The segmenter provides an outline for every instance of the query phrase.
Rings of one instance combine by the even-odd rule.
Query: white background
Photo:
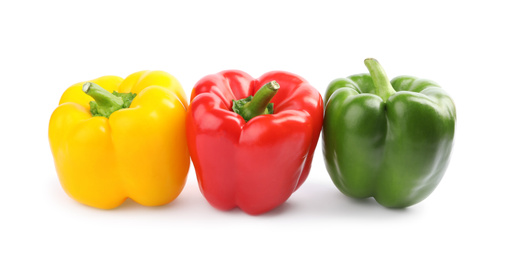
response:
[[[210,258],[219,259],[301,258],[356,259],[459,259],[465,257],[476,259],[506,259],[506,152],[507,142],[506,133],[507,9],[498,1],[424,1],[414,4],[403,1],[351,1],[347,3],[312,1],[187,1],[178,4],[152,1],[85,1],[78,3],[67,1],[2,1],[0,5],[0,112],[0,159],[0,259],[152,259]],[[106,75],[126,76],[136,71],[150,69],[168,71],[180,80],[188,96],[193,86],[201,77],[227,69],[241,69],[256,77],[270,70],[286,70],[303,76],[322,93],[333,79],[367,71],[362,62],[366,57],[375,57],[381,62],[390,77],[405,74],[431,79],[439,83],[455,100],[458,116],[455,143],[450,165],[441,183],[428,199],[403,211],[382,208],[373,199],[356,200],[345,197],[333,185],[325,169],[319,142],[310,175],[305,184],[282,206],[262,216],[252,217],[239,210],[222,212],[210,207],[199,191],[193,168],[189,171],[188,182],[180,196],[169,205],[149,209],[130,201],[114,210],[99,210],[79,204],[68,197],[60,187],[54,167],[47,136],[49,118],[64,90],[74,83]]]

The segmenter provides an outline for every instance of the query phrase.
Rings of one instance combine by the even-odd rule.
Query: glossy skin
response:
[[[306,179],[310,170],[313,155],[321,130],[323,115],[323,101],[317,90],[299,76],[285,72],[268,72],[256,80],[242,71],[224,71],[217,74],[206,76],[197,83],[192,91],[191,102],[187,116],[187,137],[189,149],[195,168],[201,191],[210,204],[218,209],[227,210],[238,207],[249,214],[255,215],[264,213],[278,206],[287,200],[290,196]],[[257,116],[246,123],[242,117],[232,111],[232,99],[237,100],[255,94],[260,87],[273,79],[279,83],[280,89],[271,101],[274,105],[274,114]]]
[[[185,139],[185,120],[187,104],[185,94],[177,80],[167,73],[160,71],[141,71],[131,75],[124,80],[120,77],[106,76],[91,81],[111,92],[115,90],[122,93],[132,92],[137,94],[129,108],[113,112],[109,118],[92,116],[89,110],[89,102],[93,99],[80,90],[84,82],[75,84],[67,89],[60,100],[60,104],[51,117],[49,127],[49,139],[59,179],[63,188],[69,196],[82,203],[96,208],[109,209],[120,206],[128,197],[145,206],[157,206],[171,202],[179,195],[186,181],[190,160]]]
[[[455,105],[449,96],[434,82],[407,76],[396,77],[391,83],[396,92],[385,101],[375,94],[375,87],[369,74],[362,74],[332,81],[326,92],[325,99],[326,106],[323,133],[323,148],[327,170],[336,186],[347,196],[358,198],[374,197],[382,206],[399,208],[411,206],[425,199],[436,187],[442,178],[449,162],[453,141],[456,116]]]

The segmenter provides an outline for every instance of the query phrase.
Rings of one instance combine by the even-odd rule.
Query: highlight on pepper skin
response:
[[[141,71],[130,75],[124,79],[114,76],[101,77],[91,81],[78,83],[68,88],[62,96],[59,105],[52,114],[49,125],[49,141],[60,183],[67,194],[78,202],[101,209],[111,209],[119,206],[128,198],[146,206],[157,206],[166,204],[174,200],[181,192],[185,184],[190,163],[190,159],[185,138],[185,119],[187,107],[186,95],[178,81],[171,75],[162,71]]]

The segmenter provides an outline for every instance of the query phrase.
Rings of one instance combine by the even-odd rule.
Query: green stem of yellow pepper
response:
[[[119,97],[114,95],[98,85],[92,82],[87,82],[83,84],[82,90],[94,99],[96,103],[92,101],[90,103],[90,110],[94,116],[102,116],[108,118],[113,112],[118,110],[124,108],[124,103],[123,99]]]

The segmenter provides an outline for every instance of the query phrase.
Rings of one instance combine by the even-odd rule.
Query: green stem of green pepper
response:
[[[124,101],[119,97],[114,95],[98,85],[92,82],[87,82],[83,84],[82,89],[86,94],[90,96],[95,100],[96,104],[96,112],[98,116],[103,116],[108,118],[110,114],[124,107]],[[96,116],[94,111],[91,112]],[[89,102],[92,103],[93,101]]]
[[[375,88],[376,94],[382,98],[384,102],[392,95],[396,93],[390,82],[390,81],[381,65],[380,65],[378,61],[372,58],[367,58],[364,62],[369,71],[373,81]]]

